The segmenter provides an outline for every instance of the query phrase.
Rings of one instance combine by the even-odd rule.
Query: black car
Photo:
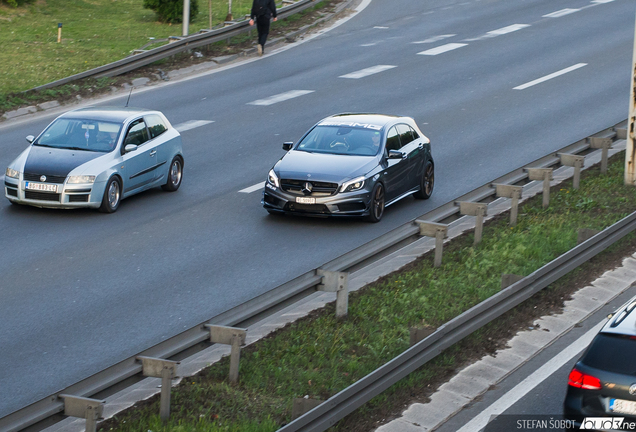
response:
[[[324,119],[316,124],[295,144],[290,142],[282,145],[288,151],[270,170],[264,189],[262,204],[269,213],[285,213],[318,216],[353,216],[364,217],[370,221],[377,222],[382,218],[386,207],[409,195],[428,200],[432,193],[434,184],[434,166],[429,139],[421,132],[412,118],[374,114],[339,114]]]
[[[625,421],[636,422],[636,296],[614,313],[596,336],[569,374],[567,393],[564,404],[564,413],[566,418],[574,421],[578,426],[586,418],[615,417],[623,417]]]

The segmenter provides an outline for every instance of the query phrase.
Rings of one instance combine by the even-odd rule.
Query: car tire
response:
[[[369,207],[369,214],[366,218],[367,221],[374,223],[376,223],[380,221],[384,213],[385,207],[385,193],[383,184],[378,182],[375,185],[372,191],[370,204]]]
[[[178,190],[180,186],[182,181],[183,171],[183,160],[177,156],[173,158],[173,159],[169,168],[167,181],[166,184],[162,185],[162,189],[165,191],[173,192]]]
[[[103,213],[114,213],[118,208],[121,201],[122,192],[122,188],[121,181],[118,176],[111,176],[108,181],[105,188],[101,206],[99,207],[99,211]]]
[[[415,198],[422,199],[429,199],[432,194],[434,186],[434,166],[429,160],[425,165],[423,174],[420,180],[420,188],[414,195]]]

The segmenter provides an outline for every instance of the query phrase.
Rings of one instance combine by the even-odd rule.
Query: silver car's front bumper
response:
[[[81,208],[83,207],[98,208],[101,204],[105,182],[99,182],[92,184],[55,184],[57,191],[49,191],[27,190],[25,186],[27,182],[12,178],[5,177],[4,181],[5,191],[5,195],[12,203],[22,204],[46,208]]]

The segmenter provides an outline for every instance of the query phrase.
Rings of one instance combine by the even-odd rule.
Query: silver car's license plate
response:
[[[31,182],[27,182],[26,181],[25,188],[29,190],[33,190],[49,192],[57,193],[58,191],[58,185],[54,184],[35,183]]]
[[[296,201],[297,203],[306,204],[315,204],[315,198],[311,197],[296,197]]]

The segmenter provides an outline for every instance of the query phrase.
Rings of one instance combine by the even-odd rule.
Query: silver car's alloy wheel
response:
[[[109,205],[111,208],[115,208],[118,204],[120,197],[120,192],[119,183],[115,181],[114,181],[110,183],[108,191],[108,199]]]
[[[172,160],[170,167],[168,171],[168,177],[166,183],[162,185],[162,189],[166,191],[174,191],[178,190],[180,186],[182,181],[183,171],[183,160],[178,156]]]
[[[111,177],[108,181],[104,194],[101,205],[99,209],[101,212],[108,213],[112,213],[116,211],[120,203],[121,199],[121,185],[120,180],[116,177]]]

